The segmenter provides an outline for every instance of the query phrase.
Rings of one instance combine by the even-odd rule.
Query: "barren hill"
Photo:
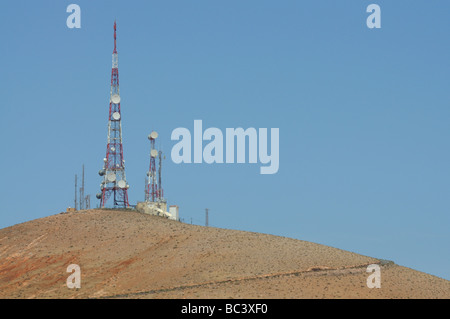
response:
[[[190,225],[132,211],[108,210],[89,210],[55,215],[6,228],[0,230],[0,298],[98,298],[102,297],[119,298],[450,298],[450,282],[427,274],[358,254],[309,242],[270,235]],[[381,289],[366,287],[366,266],[373,263],[381,264]],[[67,268],[71,264],[78,264],[81,269],[81,289],[70,289],[66,286]]]

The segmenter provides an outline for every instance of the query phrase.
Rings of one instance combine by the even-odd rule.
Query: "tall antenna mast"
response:
[[[112,56],[112,62],[111,85],[110,96],[107,145],[106,156],[103,168],[99,171],[99,175],[104,177],[101,186],[101,192],[95,196],[101,200],[100,206],[104,208],[110,196],[114,197],[112,206],[115,208],[120,207],[129,207],[128,196],[128,190],[129,186],[126,180],[125,171],[125,162],[123,152],[121,118],[121,110],[119,84],[118,61],[118,56],[116,42],[116,22],[114,22],[114,48]]]

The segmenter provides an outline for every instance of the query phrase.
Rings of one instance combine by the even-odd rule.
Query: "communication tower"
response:
[[[153,202],[157,201],[159,191],[158,190],[158,186],[156,178],[157,178],[156,173],[156,157],[158,156],[158,152],[155,148],[155,141],[158,136],[158,132],[152,131],[148,136],[151,145],[150,156],[150,161],[149,170],[147,173],[148,181],[146,187],[145,200],[148,202]]]
[[[115,208],[120,207],[129,207],[128,196],[128,192],[129,186],[126,180],[125,169],[125,162],[123,154],[121,115],[121,101],[119,89],[118,56],[116,45],[116,22],[114,22],[114,48],[112,56],[112,65],[111,84],[109,110],[108,129],[106,156],[104,160],[103,168],[99,171],[99,175],[103,177],[101,185],[101,192],[95,196],[100,200],[100,206],[104,208],[108,200],[111,196],[113,200],[112,206]]]

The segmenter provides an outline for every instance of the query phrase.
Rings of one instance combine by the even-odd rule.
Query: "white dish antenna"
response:
[[[148,135],[148,139],[150,140],[153,139],[153,140],[157,138],[158,137],[158,133],[156,131],[152,131],[151,134]]]
[[[124,180],[120,180],[118,183],[118,186],[123,189],[124,187],[125,189],[127,185],[125,181]]]
[[[114,120],[119,120],[120,118],[121,117],[119,112],[114,112],[112,116]]]
[[[154,149],[152,149],[150,155],[152,156],[150,157],[156,158],[158,155],[158,151]]]
[[[111,99],[112,103],[116,104],[120,103],[120,98],[119,94],[116,94],[112,95]]]
[[[110,172],[109,174],[108,172],[107,178],[109,182],[114,182],[116,179],[116,174],[112,172]]]

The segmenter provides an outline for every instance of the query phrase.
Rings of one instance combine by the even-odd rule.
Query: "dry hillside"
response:
[[[132,211],[106,210],[89,210],[55,215],[6,228],[0,230],[0,298],[97,298],[101,297],[120,298],[450,298],[450,282],[430,275],[365,256],[309,242],[263,234],[190,225]],[[374,263],[381,264],[381,289],[369,289],[366,285],[366,266]],[[66,287],[67,267],[71,264],[78,264],[81,268],[81,289],[70,289]]]

